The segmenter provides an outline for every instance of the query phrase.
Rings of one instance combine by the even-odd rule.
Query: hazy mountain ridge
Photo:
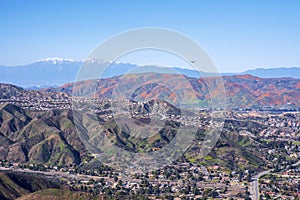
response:
[[[70,82],[74,82],[81,65],[85,62],[81,61],[76,61],[68,59],[50,58],[49,59],[41,60],[37,62],[25,65],[15,66],[0,66],[0,82],[4,83],[8,83],[25,87],[33,88],[53,85],[61,85]],[[94,66],[99,65],[110,65],[101,78],[108,78],[125,74],[133,70],[136,73],[147,73],[145,72],[163,73],[182,74],[191,77],[198,78],[201,76],[212,76],[215,74],[195,71],[197,70],[175,67],[169,68],[165,68],[154,66],[147,66],[139,67],[138,65],[127,63],[110,63],[106,61],[91,60],[87,60],[85,64]],[[291,68],[274,68],[268,69],[260,68],[239,73],[221,73],[221,75],[235,75],[248,74],[264,78],[274,78],[285,77],[300,78],[300,68],[295,67]]]
[[[65,83],[66,80],[73,80],[82,62],[64,61],[56,62],[47,60],[43,60],[31,64],[19,66],[0,66],[1,82],[9,83],[17,85],[27,86],[40,85],[57,85]]]
[[[274,78],[287,77],[296,78],[300,78],[300,68],[298,67],[288,67],[290,68],[284,67],[281,67],[277,68],[270,68],[272,69],[264,68],[259,68],[251,70],[248,70],[240,74],[251,74],[251,75],[263,78]]]

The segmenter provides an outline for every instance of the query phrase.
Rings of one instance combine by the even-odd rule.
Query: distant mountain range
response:
[[[220,98],[220,93],[218,81],[215,77],[199,78],[187,77],[187,76],[171,74],[145,73],[143,74],[135,74],[123,76],[116,76],[112,78],[101,79],[97,81],[97,87],[95,96],[100,99],[106,98],[110,98],[114,95],[114,91],[119,90],[122,86],[122,94],[121,98],[131,99],[141,101],[146,101],[150,99],[163,99],[174,104],[178,103],[178,94],[182,102],[191,103],[196,102],[205,107],[208,105],[208,98]],[[300,79],[288,78],[261,78],[249,75],[236,75],[232,76],[223,76],[223,80],[226,94],[226,105],[228,109],[241,108],[260,108],[264,107],[283,108],[299,108],[300,104]],[[82,96],[88,96],[91,92],[91,81],[81,81],[76,83],[76,87],[73,91],[80,91]],[[52,92],[64,92],[71,95],[74,87],[72,82],[55,88],[46,88],[39,91]],[[137,81],[141,86],[137,88],[134,86]],[[210,85],[211,91],[209,91],[208,85]],[[163,86],[168,85],[168,89]]]
[[[248,74],[259,77],[264,78],[274,78],[287,77],[296,78],[300,78],[300,68],[296,67],[287,68],[283,67],[279,68],[273,68],[267,69],[263,68],[259,68],[252,70],[248,70],[242,73],[243,74]]]
[[[0,83],[8,83],[32,89],[36,89],[40,87],[56,86],[75,81],[78,71],[83,63],[83,61],[76,61],[68,59],[54,58],[49,58],[30,64],[18,66],[0,66]],[[85,62],[93,67],[110,64],[110,66],[103,75],[102,78],[108,78],[125,74],[131,71],[135,73],[144,73],[148,72],[161,73],[175,74],[177,73],[185,75],[189,77],[199,78],[201,76],[211,76],[215,75],[203,72],[199,72],[194,70],[181,68],[163,68],[155,66],[146,66],[140,67],[136,65],[128,63],[109,63],[104,61],[94,60],[90,60]],[[293,68],[274,68],[268,69],[260,68],[239,73],[224,73],[220,75],[242,75],[247,74],[263,78],[278,78],[283,77],[300,78],[300,68],[295,67]]]

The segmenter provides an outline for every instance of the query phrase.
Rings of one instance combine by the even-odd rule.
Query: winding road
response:
[[[259,200],[259,186],[258,181],[260,177],[271,172],[273,170],[271,169],[266,171],[261,172],[258,174],[252,177],[252,181],[249,186],[250,196],[251,199],[254,200]],[[293,165],[290,166],[294,167],[300,165],[300,159],[298,162],[293,164]]]

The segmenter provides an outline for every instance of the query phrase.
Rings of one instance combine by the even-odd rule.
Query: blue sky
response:
[[[300,66],[300,43],[299,39],[300,33],[300,0],[250,0],[246,1],[220,0],[132,0],[83,1],[27,0],[0,0],[0,65],[10,65],[25,64],[49,57],[58,57],[76,59],[83,59],[99,44],[108,37],[130,29],[142,27],[158,27],[176,30],[190,37],[200,44],[214,61],[220,72],[238,72],[259,67],[287,67]],[[133,60],[128,60],[142,65],[144,60],[137,57]]]

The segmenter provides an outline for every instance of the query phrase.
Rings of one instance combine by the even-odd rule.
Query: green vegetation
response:
[[[65,200],[75,200],[73,199],[80,200],[95,200],[100,198],[96,196],[92,196],[92,194],[86,192],[72,191],[65,189],[45,189],[47,190],[43,190],[35,192],[31,194],[26,195],[18,199],[19,200],[39,200],[43,199],[60,200],[64,199]]]
[[[50,188],[59,188],[61,187],[59,183],[57,182],[51,181],[36,175],[31,175],[20,173],[14,173],[8,172],[10,173],[0,173],[0,199],[15,199],[23,195],[25,195],[36,191],[45,189]]]

